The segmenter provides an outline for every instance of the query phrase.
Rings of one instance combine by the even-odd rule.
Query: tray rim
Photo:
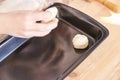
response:
[[[95,43],[91,48],[89,51],[89,53],[86,58],[86,55],[84,55],[80,58],[82,58],[82,60],[78,60],[77,62],[72,65],[72,67],[71,67],[65,71],[62,75],[59,75],[61,76],[56,79],[58,80],[62,80],[69,74],[79,65],[80,65],[80,63],[86,59],[93,50],[94,52],[95,48],[96,48],[100,45],[99,44],[103,42],[109,35],[109,30],[104,26],[96,20],[94,19],[90,16],[76,9],[65,4],[56,2],[56,3],[53,4],[49,7],[58,6],[62,6],[60,5],[67,7],[68,7],[76,11],[82,15],[85,16],[83,17],[88,19],[88,21],[87,20],[83,20],[83,21],[92,25],[94,25],[101,29],[102,33],[102,34],[101,38],[97,41]],[[94,22],[92,23],[93,22],[89,22],[90,20]],[[104,35],[103,36],[103,34],[104,34]],[[86,51],[86,53],[87,53],[87,52]]]
[[[97,41],[96,42],[93,46],[92,48],[91,46],[91,50],[90,48],[89,53],[89,54],[87,54],[87,56],[86,58],[86,55],[81,55],[83,56],[81,58],[83,59],[79,60],[75,63],[68,69],[66,70],[68,71],[66,71],[57,78],[57,80],[62,80],[70,73],[79,65],[80,65],[81,62],[85,60],[88,56],[93,50],[94,52],[95,47],[96,49],[98,45],[99,46],[100,43],[102,42],[108,37],[109,33],[108,29],[100,23],[88,15],[80,11],[78,11],[78,10],[67,5],[62,3],[55,3],[50,6],[50,7],[54,6],[58,5],[56,6],[62,6],[60,5],[68,7],[74,10],[83,15],[84,15],[84,18],[89,18],[87,19],[93,21],[93,23],[85,20],[82,20],[86,22],[86,23],[90,23],[89,24],[98,26],[101,30],[102,28],[101,32],[102,30],[102,34],[106,34],[104,35],[102,35],[100,39]],[[1,48],[1,47],[7,43],[8,42],[13,39],[21,39],[16,37],[11,37],[11,38],[6,41],[6,42],[2,44],[2,46],[0,44],[0,50]],[[30,39],[23,39],[24,43],[22,43],[22,45],[28,40]],[[16,50],[18,48],[17,46]],[[88,53],[88,52],[87,52],[85,53]]]

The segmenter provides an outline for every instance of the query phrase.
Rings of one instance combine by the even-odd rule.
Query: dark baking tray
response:
[[[36,37],[29,39],[24,39],[12,37],[4,42],[0,47],[0,55],[5,54],[3,53],[8,54],[7,56],[9,57],[2,59],[1,58],[0,69],[0,80],[61,80],[63,79],[73,70],[93,51],[108,35],[109,33],[107,29],[105,27],[95,20],[87,15],[69,6],[59,3],[54,3],[54,4],[50,6],[50,7],[54,6],[58,8],[59,12],[58,16],[57,16],[59,20],[60,20],[57,28],[53,30],[50,34],[44,37]],[[77,50],[73,48],[72,39],[76,34],[83,34],[87,36],[89,40],[89,46],[85,49]],[[11,52],[8,50],[12,50]],[[9,47],[13,46],[12,47],[12,48]],[[17,48],[14,47],[17,46]]]

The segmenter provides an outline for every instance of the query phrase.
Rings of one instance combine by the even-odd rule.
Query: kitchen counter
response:
[[[69,5],[89,15],[98,21],[106,27],[109,31],[109,36],[93,51],[78,67],[65,78],[65,80],[120,80],[120,45],[120,22],[118,22],[118,20],[120,21],[120,14],[115,14],[110,12],[110,10],[101,4],[97,2],[95,2],[89,3],[82,0],[74,0],[70,2]],[[117,17],[117,18],[114,17],[118,16]],[[120,0],[115,0],[118,1]]]
[[[120,14],[118,15],[114,14],[112,17],[113,13],[110,12],[110,10],[101,4],[97,2],[88,3],[83,0],[71,0],[68,5],[73,7],[89,15],[98,21],[106,27],[109,31],[109,36],[93,51],[80,65],[65,78],[65,80],[120,80],[120,45],[119,47],[120,43]],[[119,0],[110,0],[113,1],[118,1],[120,2]],[[117,19],[115,18],[117,15]],[[1,1],[3,0],[0,0]]]

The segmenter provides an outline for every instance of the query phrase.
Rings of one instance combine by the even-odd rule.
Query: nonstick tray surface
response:
[[[5,59],[1,61],[0,66],[0,80],[62,80],[72,71],[95,49],[108,35],[109,34],[107,29],[105,27],[95,20],[87,15],[73,8],[63,4],[59,3],[56,3],[50,6],[50,7],[54,6],[58,8],[59,12],[58,16],[59,22],[58,27],[55,29],[48,35],[44,37],[35,37],[28,40],[24,40],[23,38],[24,43],[20,46],[14,51]],[[86,49],[82,49],[80,50],[74,49],[72,42],[72,38],[77,34],[83,34],[87,36],[89,40],[89,45]],[[18,41],[21,39],[17,38],[16,42],[13,44],[17,43],[17,39]],[[4,51],[0,50],[0,52],[1,52],[4,53]],[[6,48],[3,50],[7,50],[7,48]],[[1,47],[4,45],[5,45],[4,43]],[[11,45],[7,46],[10,47]],[[9,43],[9,41],[6,42]],[[2,54],[0,53],[0,54],[1,56]]]

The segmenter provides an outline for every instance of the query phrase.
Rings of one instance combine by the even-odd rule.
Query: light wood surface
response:
[[[97,2],[88,3],[83,0],[71,0],[68,5],[69,5],[89,15],[104,25],[108,29],[110,33],[108,37],[90,54],[78,67],[65,78],[65,80],[120,80],[120,47],[120,22],[118,22],[119,24],[117,24],[116,25],[115,20],[109,20],[109,18],[104,20],[103,18],[107,17],[106,18],[111,16],[111,14],[108,8],[107,8],[101,4]],[[109,0],[118,4],[120,3],[120,0]],[[120,21],[120,16],[119,19],[116,21]],[[109,21],[104,21],[107,20]],[[1,1],[3,0],[0,0]]]
[[[108,8],[107,8],[101,4],[97,2],[88,3],[83,0],[74,0],[70,2],[69,5],[89,15],[104,25],[109,31],[110,32],[108,37],[89,55],[78,67],[65,78],[65,80],[120,80],[120,23],[119,21],[119,24],[115,23],[115,19],[117,22],[118,20],[120,21],[120,16],[116,17],[119,19],[110,18],[114,20],[110,20],[109,19],[108,17],[110,17],[112,15]],[[108,18],[104,20],[103,17],[107,17]],[[118,1],[119,3],[119,0],[112,0],[114,1]],[[110,21],[106,21],[108,20],[109,20]]]

